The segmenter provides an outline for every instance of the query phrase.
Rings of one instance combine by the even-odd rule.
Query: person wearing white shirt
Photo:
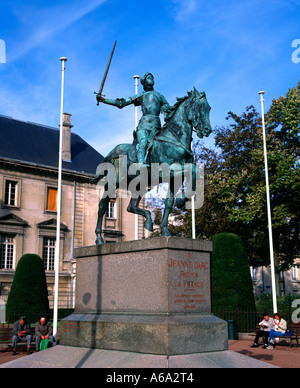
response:
[[[269,340],[269,346],[266,348],[270,349],[274,349],[275,345],[274,344],[274,337],[283,337],[286,335],[287,327],[287,323],[282,317],[280,313],[275,313],[274,315],[275,329],[271,329],[270,331]]]
[[[263,315],[263,320],[259,323],[260,329],[256,332],[256,336],[253,344],[250,348],[257,348],[258,346],[259,338],[263,337],[264,344],[263,348],[267,348],[268,344],[269,336],[271,328],[272,329],[274,329],[275,325],[274,319],[269,316],[269,313],[265,312]]]

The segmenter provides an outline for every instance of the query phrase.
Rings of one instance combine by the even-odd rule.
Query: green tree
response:
[[[255,302],[248,258],[242,241],[237,235],[229,233],[221,233],[216,235],[212,238],[213,244],[212,262],[211,266],[212,290],[212,305],[213,309],[218,309],[242,311],[248,310],[255,311]]]
[[[8,317],[14,318],[25,313],[27,318],[30,321],[37,318],[40,314],[46,315],[50,314],[46,278],[42,260],[38,255],[32,254],[24,254],[18,262],[13,282],[8,298],[6,309]]]
[[[196,212],[196,234],[198,238],[209,238],[217,233],[226,232],[236,233],[240,236],[247,250],[251,266],[268,266],[270,262],[266,194],[265,173],[261,117],[252,105],[239,116],[230,111],[227,118],[229,126],[214,129],[215,139],[215,149],[209,149],[203,146],[203,142],[198,142],[195,148],[195,161],[205,163],[205,197],[204,206]],[[279,291],[279,271],[289,269],[298,255],[300,250],[299,234],[300,224],[300,203],[299,199],[300,185],[300,140],[299,136],[300,122],[300,83],[295,87],[289,90],[286,95],[273,100],[270,108],[266,115],[266,125],[268,158],[274,250],[277,273],[277,291]],[[182,225],[178,228],[178,232],[191,238],[191,215],[190,210],[180,214]]]
[[[275,251],[277,255],[277,259],[281,264],[281,269],[285,270],[293,264],[295,257],[299,254],[300,248],[299,238],[300,220],[300,203],[299,199],[300,183],[300,118],[300,81],[297,86],[288,90],[286,95],[273,100],[270,108],[267,114],[267,118],[266,122],[268,127],[270,148],[271,148],[270,157],[271,162],[270,167],[270,190],[272,195],[271,199],[273,204],[273,222]]]
[[[204,206],[196,212],[196,230],[198,238],[209,237],[217,233],[224,232],[238,233],[246,246],[251,266],[269,265],[268,222],[267,218],[264,161],[261,119],[254,107],[250,106],[240,117],[230,111],[227,118],[230,122],[230,126],[215,129],[215,142],[216,150],[207,149],[199,142],[196,148],[196,155],[197,161],[205,162],[205,199]],[[299,137],[300,119],[300,82],[297,87],[290,89],[286,95],[274,100],[267,114],[267,140],[269,173],[275,257],[278,271],[288,269],[293,263],[299,252],[300,203],[299,199],[300,183],[299,155],[300,151]],[[185,212],[183,223],[187,236],[190,236],[190,212]]]

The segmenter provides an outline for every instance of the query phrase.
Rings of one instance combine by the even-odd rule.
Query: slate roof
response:
[[[59,129],[28,122],[18,120],[8,117],[0,115],[0,158],[54,168],[58,168],[59,136]],[[97,167],[104,157],[80,137],[77,133],[72,132],[71,137],[71,162],[67,162],[63,161],[63,170],[88,174],[95,175]]]

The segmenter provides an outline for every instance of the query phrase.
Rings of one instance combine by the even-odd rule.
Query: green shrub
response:
[[[255,300],[254,296],[249,263],[246,251],[241,239],[237,235],[230,233],[220,233],[212,237],[213,244],[212,263],[211,277],[212,275],[212,309],[235,310],[243,311],[248,310],[255,311]]]
[[[36,317],[43,315],[49,317],[50,310],[49,305],[46,279],[44,267],[42,260],[38,255],[32,254],[25,254],[19,261],[17,266],[10,293],[9,294],[7,302],[6,311],[8,317],[18,317],[15,319],[18,319],[20,315],[26,315],[28,321],[37,320]]]

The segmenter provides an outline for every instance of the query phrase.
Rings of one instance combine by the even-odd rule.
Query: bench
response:
[[[0,325],[0,348],[12,348],[12,347],[13,325]],[[18,342],[17,345],[19,347],[25,347],[26,349],[26,342]],[[35,332],[35,328],[31,326],[30,330],[30,334],[33,336]],[[36,347],[35,346],[35,340],[34,342],[32,338],[31,345],[31,349]]]
[[[300,326],[298,325],[292,324],[288,326],[288,330],[290,330],[292,331],[292,335],[289,336],[279,337],[276,338],[289,338],[290,340],[290,346],[292,349],[293,345],[292,341],[295,340],[296,340],[297,346],[298,348],[299,344],[298,339],[300,339]]]
[[[288,331],[292,331],[292,334],[290,335],[286,335],[282,337],[274,337],[279,339],[279,341],[282,340],[290,339],[290,346],[292,349],[293,345],[293,340],[296,340],[297,344],[297,348],[299,346],[299,342],[298,341],[300,338],[300,327],[299,325],[291,324],[292,325],[288,325]],[[259,330],[261,329],[259,325],[256,325],[256,332]],[[256,336],[256,333],[255,334],[251,334],[251,336]]]
[[[12,333],[13,327],[6,326],[2,326],[1,324],[0,329],[0,347],[7,347],[12,341]]]

